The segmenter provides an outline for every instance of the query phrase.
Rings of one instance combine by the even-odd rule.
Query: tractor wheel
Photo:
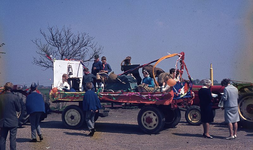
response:
[[[188,107],[185,113],[185,118],[187,122],[191,125],[200,125],[201,123],[201,111],[199,106],[191,105],[193,106]]]
[[[159,132],[159,131],[163,129],[165,123],[165,119],[163,114],[158,108],[150,106],[146,106],[148,107],[144,107],[139,111],[138,118],[138,124],[141,129],[142,130],[146,133],[150,134],[154,134]]]
[[[80,128],[82,126],[85,119],[83,111],[78,106],[74,105],[69,105],[71,106],[67,106],[64,110],[62,114],[62,120],[65,126],[69,128]]]
[[[253,93],[248,93],[250,94],[245,94],[240,97],[239,100],[238,107],[239,107],[240,125],[242,125],[244,127],[251,127],[252,129],[253,125]]]
[[[166,107],[167,108],[163,108],[163,112],[165,116],[165,125],[167,129],[167,127],[169,128],[173,128],[177,126],[181,119],[181,113],[179,108],[174,109],[174,110],[170,108]]]

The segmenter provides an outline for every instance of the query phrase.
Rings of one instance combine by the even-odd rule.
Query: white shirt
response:
[[[60,82],[57,84],[57,89],[60,90],[70,90],[70,86],[65,80],[64,84],[62,81],[58,81]]]

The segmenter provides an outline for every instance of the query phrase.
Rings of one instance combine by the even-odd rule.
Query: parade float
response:
[[[188,123],[192,125],[201,125],[201,117],[199,105],[198,90],[203,86],[199,85],[193,85],[184,60],[185,56],[183,52],[181,53],[170,54],[143,65],[133,65],[127,66],[128,69],[123,73],[116,76],[117,80],[112,82],[104,83],[106,84],[104,89],[97,89],[97,94],[101,102],[107,104],[109,103],[128,104],[132,106],[136,106],[140,108],[140,110],[137,116],[138,126],[147,134],[157,133],[162,130],[164,126],[171,127],[175,127],[179,122],[181,118],[181,114],[180,110],[185,110],[185,118]],[[50,99],[53,103],[60,103],[65,102],[70,104],[62,111],[62,120],[65,126],[69,128],[78,128],[82,126],[86,116],[82,110],[82,103],[85,92],[82,92],[82,85],[83,67],[82,62],[71,60],[54,60],[54,83],[49,95]],[[136,73],[139,77],[139,69],[151,64],[154,63],[152,72],[152,76],[157,86],[158,86],[155,73],[155,67],[162,61],[174,57],[178,57],[174,67],[180,70],[180,82],[176,83],[178,87],[175,91],[175,88],[165,92],[156,91],[152,92],[140,92],[136,91],[137,81],[130,80],[128,76],[123,76],[129,73]],[[253,126],[253,83],[237,82],[234,81],[234,85],[239,89],[239,104],[240,124],[244,126],[251,127]],[[66,92],[57,90],[55,86],[59,81],[64,73],[68,74],[71,85],[77,92]],[[222,95],[224,87],[220,85],[213,85],[211,88],[212,93],[217,95],[213,99],[213,110],[219,109],[218,104]],[[96,116],[96,120],[100,116],[104,116],[108,115],[108,111],[103,107]],[[186,80],[182,77],[184,70],[187,71],[188,79]]]
[[[107,85],[116,84],[118,88],[122,84],[123,89],[107,89],[111,86],[106,86],[107,82],[106,81],[104,89],[97,89],[97,94],[102,104],[103,103],[123,103],[130,104],[133,106],[138,106],[140,110],[137,117],[139,127],[146,133],[152,134],[161,131],[165,126],[170,127],[175,127],[179,122],[181,118],[180,108],[185,108],[193,103],[194,95],[192,91],[192,83],[191,78],[184,61],[185,56],[184,52],[180,53],[170,54],[143,65],[137,65],[121,74],[116,76],[117,79]],[[83,111],[82,110],[82,103],[85,92],[82,92],[82,75],[83,77],[82,64],[80,61],[66,60],[54,60],[54,84],[50,93],[50,99],[53,103],[72,102],[72,104],[67,106],[62,113],[62,120],[65,126],[69,128],[76,128],[81,127],[85,120]],[[179,75],[180,79],[177,83],[177,89],[172,86],[169,90],[162,92],[159,89],[152,92],[137,92],[135,84],[127,82],[130,78],[127,74],[138,71],[138,69],[154,63],[152,71],[152,76],[158,88],[155,72],[155,67],[162,61],[173,57],[177,57],[174,67],[179,70]],[[62,74],[69,74],[70,85],[77,91],[75,92],[66,92],[57,90],[56,85],[61,78]],[[182,76],[185,69],[189,79],[184,80]],[[101,110],[99,115],[103,114],[103,110]],[[178,94],[174,94],[176,89]],[[136,79],[134,78],[136,83],[137,83]],[[126,87],[127,83],[129,86]]]

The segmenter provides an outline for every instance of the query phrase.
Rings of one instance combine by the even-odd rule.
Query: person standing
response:
[[[21,108],[18,97],[12,93],[11,94],[12,87],[13,89],[13,84],[9,82],[7,82],[4,87],[4,94],[3,92],[0,96],[0,126],[1,130],[0,139],[0,148],[1,150],[5,150],[6,148],[6,140],[8,132],[10,132],[10,149],[12,150],[16,150],[16,136],[17,132],[18,122],[17,112],[21,113]]]
[[[228,123],[229,135],[230,133],[229,137],[225,138],[228,140],[236,138],[237,136],[238,123],[236,122],[240,121],[238,110],[238,89],[232,85],[230,84],[231,80],[229,79],[224,79],[221,81],[221,85],[225,87],[224,90],[224,94],[222,95],[222,99],[224,102],[224,112],[225,122]]]
[[[95,55],[94,57],[94,61],[92,65],[92,69],[91,73],[96,76],[97,74],[101,69],[102,64],[100,60],[99,59],[99,55]]]
[[[100,71],[102,67],[102,64],[100,60],[99,59],[99,55],[95,55],[94,57],[94,61],[92,65],[91,73],[95,76],[97,77],[95,78],[99,78],[96,76],[100,76],[99,77],[101,76],[97,75]],[[95,91],[96,89],[96,85],[97,81],[95,80],[94,79],[93,85],[95,86]],[[99,86],[100,83],[99,82],[101,81],[98,81],[98,88]]]
[[[89,136],[93,136],[95,132],[95,127],[94,129],[95,123],[95,115],[101,107],[100,100],[99,101],[97,94],[92,90],[92,83],[90,82],[89,81],[86,85],[86,86],[88,90],[85,94],[83,100],[83,111],[87,112],[86,113],[86,121],[88,128],[90,132],[88,135]]]
[[[86,86],[86,83],[91,82],[92,82],[92,90],[95,91],[94,85],[93,84],[96,79],[96,76],[90,73],[88,68],[84,68],[83,70],[84,74],[82,82],[84,92],[85,91],[87,91],[88,90]]]
[[[201,121],[203,126],[204,134],[203,132],[203,137],[212,139],[213,138],[209,133],[209,123],[213,122],[214,114],[213,116],[212,104],[211,99],[212,101],[212,96],[210,88],[211,84],[211,80],[207,79],[203,80],[202,79],[203,84],[202,88],[198,91],[198,95],[200,100],[201,118]]]
[[[45,113],[45,105],[44,100],[41,94],[37,93],[36,91],[37,87],[36,83],[32,83],[30,88],[31,90],[31,94],[28,95],[26,101],[26,105],[27,113],[30,114],[30,118],[29,116],[31,127],[31,138],[30,142],[37,142],[36,133],[36,131],[38,135],[41,142],[43,139],[43,137],[41,132],[40,123],[40,119],[42,114]]]

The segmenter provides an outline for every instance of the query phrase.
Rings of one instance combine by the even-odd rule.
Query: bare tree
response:
[[[56,27],[48,27],[49,34],[48,35],[44,32],[41,29],[40,31],[46,43],[42,43],[41,39],[37,39],[32,41],[38,48],[37,52],[35,53],[39,54],[39,58],[33,58],[33,63],[46,69],[51,68],[53,68],[53,63],[52,59],[62,60],[69,59],[79,60],[84,62],[88,62],[92,60],[94,56],[94,55],[99,54],[101,53],[103,48],[101,46],[97,46],[97,43],[93,43],[94,37],[90,37],[87,33],[80,33],[76,34],[72,33],[70,28],[66,28],[64,27],[60,30]]]

